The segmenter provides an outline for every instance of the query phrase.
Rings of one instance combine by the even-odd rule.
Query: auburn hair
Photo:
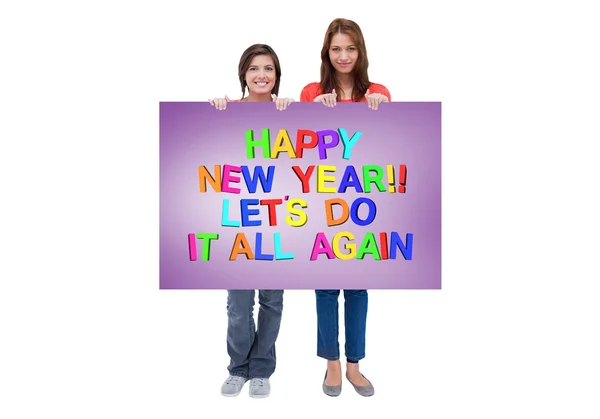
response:
[[[333,36],[338,33],[345,34],[349,36],[356,47],[358,51],[358,58],[352,71],[354,82],[352,94],[352,101],[357,102],[362,100],[370,85],[368,74],[368,61],[367,52],[363,35],[361,29],[354,21],[341,18],[337,18],[330,23],[326,32],[321,53],[322,62],[320,72],[321,77],[320,82],[320,86],[323,93],[330,93],[335,89],[339,100],[341,100],[342,90],[336,76],[336,71],[329,57],[329,52]]]

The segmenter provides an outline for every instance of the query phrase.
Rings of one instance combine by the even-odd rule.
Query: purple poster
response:
[[[206,102],[161,102],[160,107],[160,289],[441,289],[441,102],[384,103],[374,112],[364,103],[339,103],[331,109],[318,103],[293,103],[284,111],[277,111],[273,103],[229,103],[226,110],[220,112]]]

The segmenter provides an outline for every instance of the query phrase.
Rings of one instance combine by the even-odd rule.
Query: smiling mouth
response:
[[[254,83],[260,87],[264,87],[269,83],[267,82],[256,82]]]

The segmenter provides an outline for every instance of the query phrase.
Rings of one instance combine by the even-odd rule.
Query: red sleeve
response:
[[[371,83],[370,87],[369,88],[370,93],[378,93],[382,94],[386,96],[390,102],[392,101],[390,92],[389,91],[384,85],[375,83]]]
[[[315,82],[307,85],[303,88],[300,97],[300,101],[303,102],[313,102],[316,97],[320,94],[320,88],[319,83]]]

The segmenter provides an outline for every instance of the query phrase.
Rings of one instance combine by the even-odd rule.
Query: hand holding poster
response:
[[[295,103],[283,112],[276,111],[271,104],[231,103],[225,112],[218,112],[206,103],[161,103],[160,151],[161,163],[160,287],[166,289],[296,289],[403,288],[436,289],[441,288],[441,103],[389,103],[372,112],[365,104],[338,104],[336,108],[324,108],[321,104]]]

